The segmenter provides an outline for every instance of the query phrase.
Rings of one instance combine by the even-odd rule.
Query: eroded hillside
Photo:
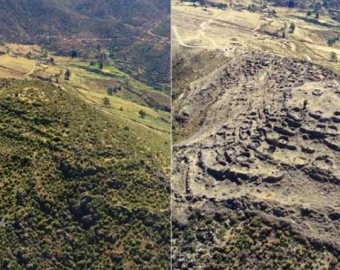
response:
[[[174,132],[176,136],[173,161],[173,255],[174,269],[339,269],[340,239],[339,170],[340,140],[340,91],[339,65],[318,55],[308,58],[309,52],[297,53],[302,47],[294,36],[272,38],[256,20],[257,16],[264,16],[259,12],[248,13],[246,5],[244,10],[227,9],[223,11],[208,7],[206,11],[184,4],[179,4],[174,10],[175,22],[174,31],[177,36],[174,53]],[[287,43],[298,45],[295,50],[281,50],[281,45]],[[274,18],[270,26],[274,27],[278,20],[293,18],[286,14]],[[178,14],[192,18],[191,27],[180,20]],[[262,47],[267,42],[271,43],[270,49],[266,46]],[[320,40],[310,43],[310,48]],[[245,20],[230,20],[231,17]]]

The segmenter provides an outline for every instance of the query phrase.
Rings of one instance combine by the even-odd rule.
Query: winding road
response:
[[[172,26],[173,30],[174,35],[175,33],[176,39],[179,43],[181,46],[189,48],[206,48],[206,46],[196,45],[191,45],[184,43],[184,42],[178,32],[177,28],[174,26]]]
[[[211,44],[213,48],[219,48],[219,47],[215,41],[211,38],[206,36],[205,30],[206,32],[208,25],[214,20],[210,19],[207,21],[205,21],[200,24],[200,29],[198,32],[197,38],[201,37],[202,38],[206,39]],[[181,46],[189,48],[211,48],[211,46],[203,45],[190,45],[184,42],[180,35],[179,34],[176,26],[172,26],[173,30],[173,32],[175,35],[177,40]]]

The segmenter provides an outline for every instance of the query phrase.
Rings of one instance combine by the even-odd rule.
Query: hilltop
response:
[[[338,38],[339,24],[326,7],[321,7],[318,16],[314,9],[317,1],[294,1],[294,6],[288,6],[290,1],[244,1],[229,1],[226,6],[216,5],[225,1],[205,1],[207,6],[183,2],[173,2],[173,32],[175,37],[173,67],[174,129],[175,140],[173,163],[173,262],[176,269],[338,269],[340,249],[339,220],[339,140],[339,105],[340,67],[336,59],[340,55]]]

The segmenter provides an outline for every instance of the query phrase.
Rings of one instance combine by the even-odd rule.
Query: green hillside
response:
[[[135,125],[126,126],[126,121],[105,113],[76,96],[57,87],[38,81],[1,80],[0,85],[0,201],[0,269],[167,269],[169,258],[169,225],[169,183],[164,168],[164,154],[154,155],[144,137],[139,136],[140,132]]]

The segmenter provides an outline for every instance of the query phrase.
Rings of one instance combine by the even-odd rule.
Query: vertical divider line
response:
[[[172,20],[173,20],[172,15],[172,0],[168,0],[170,1],[170,75],[170,114],[171,112],[170,119],[170,270],[172,270],[173,266],[173,218],[172,214],[173,206],[173,189],[172,185],[173,167],[173,101],[172,96],[173,98],[172,91],[172,70],[173,58],[172,43],[173,39]]]

